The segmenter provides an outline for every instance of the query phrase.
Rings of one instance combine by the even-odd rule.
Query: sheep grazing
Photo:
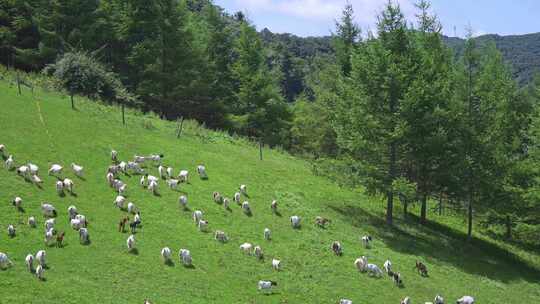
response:
[[[199,231],[204,232],[208,231],[207,230],[207,229],[209,222],[205,220],[199,220],[198,224],[197,224]]]
[[[393,274],[392,273],[392,264],[390,260],[386,260],[383,265],[383,269],[384,268],[386,273],[389,275]]]
[[[264,255],[261,247],[259,246],[255,246],[253,249],[253,254],[260,260],[264,258]]]
[[[106,176],[107,183],[108,183],[110,187],[113,187],[114,175],[113,173],[109,172],[108,172]]]
[[[372,237],[369,235],[368,235],[361,237],[361,239],[362,243],[365,248],[370,248],[371,246]]]
[[[179,258],[181,262],[182,262],[184,266],[191,266],[192,264],[192,257],[189,250],[185,249],[180,249],[179,252]]]
[[[45,234],[44,242],[46,246],[50,246],[52,243],[54,239],[54,235],[55,233],[54,229],[50,228],[52,229],[47,230]]]
[[[224,243],[228,241],[228,238],[224,231],[217,230],[215,233],[215,240],[220,242]]]
[[[45,250],[40,250],[36,253],[35,257],[39,265],[43,266],[44,268],[46,265],[46,254]]]
[[[139,164],[143,164],[147,161],[147,157],[135,155],[133,160],[134,162]]]
[[[239,189],[241,194],[246,195],[244,196],[248,196],[247,191],[247,186],[245,185],[240,185]]]
[[[74,182],[70,179],[66,178],[65,180],[64,178],[63,185],[64,183],[64,188],[69,192],[73,194],[73,190]]]
[[[115,206],[121,209],[125,209],[126,198],[124,196],[118,195],[113,202]]]
[[[180,196],[178,201],[180,206],[185,210],[187,209],[187,205],[188,201],[187,197],[184,195],[182,195]]]
[[[240,245],[240,249],[246,254],[251,255],[252,244],[248,243],[244,243]]]
[[[392,279],[394,283],[398,286],[402,286],[403,284],[402,277],[401,279],[401,274],[398,272],[394,273],[392,273]]]
[[[126,171],[131,173],[138,174],[143,174],[144,172],[144,171],[139,164],[135,162],[129,161],[126,166]]]
[[[167,167],[166,171],[167,175],[168,178],[172,178],[174,175],[173,171],[174,171],[172,167]]]
[[[353,304],[352,300],[346,299],[340,299],[339,304]]]
[[[160,178],[165,179],[166,177],[166,168],[163,166],[161,164],[158,168],[158,173],[160,177]]]
[[[223,198],[223,201],[222,199],[224,209],[229,209],[230,207],[229,208],[230,204],[230,199],[228,198]]]
[[[58,175],[62,173],[63,167],[61,165],[57,164],[53,164],[48,171],[48,175]]]
[[[34,216],[30,216],[27,221],[27,223],[31,228],[35,228],[36,226],[36,220]]]
[[[411,304],[411,301],[409,297],[405,297],[405,298],[401,300],[400,304]]]
[[[56,246],[60,248],[63,247],[63,242],[65,234],[65,232],[60,232],[56,237]]]
[[[57,194],[59,195],[63,195],[64,193],[64,183],[61,181],[57,181],[55,185]]]
[[[277,271],[281,270],[280,269],[280,267],[281,261],[277,259],[272,259],[272,268]]]
[[[127,172],[127,163],[125,161],[121,161],[118,165],[119,168],[122,173],[126,174]]]
[[[475,302],[474,298],[470,296],[464,296],[462,297],[456,301],[456,304],[474,304]]]
[[[75,206],[71,205],[72,206],[69,206],[67,210],[68,212],[69,217],[70,219],[74,219],[78,213],[77,208]]]
[[[222,203],[222,197],[220,193],[218,192],[213,192],[213,198],[214,202],[218,203]]]
[[[84,173],[84,168],[81,166],[74,163],[71,163],[71,167],[75,175],[79,177],[83,177]]]
[[[206,169],[204,165],[198,165],[197,168],[198,175],[199,175],[201,179],[208,179],[207,172],[206,174]]]
[[[153,181],[157,183],[159,180],[158,178],[152,175],[150,175],[146,174],[146,176],[148,183],[152,182]]]
[[[119,195],[121,195],[126,196],[127,188],[127,184],[122,184],[118,189],[117,191]]]
[[[46,203],[42,203],[41,205],[41,209],[44,216],[47,217],[56,217],[57,215],[57,213],[54,206],[52,204]]]
[[[145,175],[141,176],[139,183],[141,187],[145,188],[147,185],[146,181],[146,177],[144,176]]]
[[[6,159],[4,163],[4,167],[8,170],[12,170],[13,169],[15,164],[14,161],[13,156],[11,155],[9,155],[7,159]]]
[[[79,229],[83,227],[83,226],[80,220],[75,218],[70,220],[70,225],[72,229],[77,230],[81,230]]]
[[[241,194],[238,192],[237,191],[234,195],[233,200],[235,202],[238,204],[241,204]]]
[[[277,214],[278,210],[278,202],[275,200],[274,199],[271,203],[271,209],[274,214]]]
[[[434,299],[434,304],[444,304],[444,298],[442,296],[438,295],[436,295],[436,297]]]
[[[43,183],[42,179],[38,176],[36,175],[32,175],[31,178],[31,180],[34,184],[39,185]]]
[[[80,221],[82,227],[86,227],[88,223],[85,216],[81,214],[77,214],[74,218]]]
[[[0,155],[3,157],[5,157],[6,148],[4,144],[0,144]]]
[[[49,219],[48,218],[45,222],[45,230],[47,231],[51,229],[54,229],[55,223],[55,219],[53,218]]]
[[[421,262],[417,261],[416,260],[415,268],[422,276],[427,277],[428,275],[428,273],[427,266]]]
[[[132,235],[133,234],[136,232],[136,228],[142,223],[140,215],[140,212],[137,212],[134,217],[133,222],[132,222],[129,224]]]
[[[118,165],[112,165],[108,167],[107,172],[113,174],[115,176],[121,171],[121,167]]]
[[[32,273],[33,272],[33,268],[34,256],[32,254],[28,254],[25,259],[25,263],[27,267],[28,271]]]
[[[114,179],[112,182],[112,187],[118,192],[120,192],[120,188],[125,185],[124,182],[119,179]]]
[[[6,253],[0,252],[0,269],[5,269],[9,267],[13,264],[7,255]]]
[[[366,271],[367,261],[367,257],[363,256],[361,257],[356,259],[354,263],[358,271],[362,272]]]
[[[28,163],[27,165],[29,169],[30,174],[33,175],[37,175],[39,171],[39,167],[36,165],[32,163]]]
[[[152,154],[147,158],[151,160],[156,164],[161,164],[161,161],[163,157],[164,159],[164,155],[162,154]]]
[[[262,290],[266,291],[271,290],[272,286],[277,286],[277,282],[273,281],[264,281],[262,280],[258,282],[258,290]]]
[[[264,234],[264,239],[269,241],[270,239],[271,241],[271,230],[269,228],[265,228],[264,231],[263,236]]]
[[[123,233],[125,231],[125,227],[128,222],[129,222],[129,217],[125,216],[127,217],[122,218],[119,222],[118,227],[118,231]]]
[[[301,218],[298,216],[295,215],[290,217],[290,221],[293,229],[299,229],[301,225]]]
[[[89,242],[89,234],[87,228],[81,228],[79,231],[79,235],[81,245],[82,244],[88,244]]]
[[[171,258],[171,251],[169,247],[163,247],[161,251],[161,256],[163,260],[164,263],[166,263],[170,262]]]
[[[19,175],[27,179],[29,175],[29,167],[25,165],[18,167],[16,171],[18,175]]]
[[[115,150],[111,150],[110,157],[111,157],[111,161],[115,163],[118,162],[118,152]]]
[[[12,238],[14,238],[16,234],[16,230],[14,226],[11,224],[9,225],[8,226],[8,230],[7,228],[8,234],[8,236]]]
[[[366,266],[366,270],[367,270],[370,276],[372,276],[381,277],[383,273],[382,271],[377,265],[373,264],[367,264]]]
[[[158,182],[153,180],[152,179],[149,183],[148,188],[148,190],[152,191],[153,194],[156,195],[158,194]]]
[[[12,202],[12,205],[19,209],[23,208],[22,207],[22,203],[23,201],[21,197],[15,197]]]
[[[127,209],[128,213],[134,214],[138,212],[138,208],[136,206],[133,202],[129,202],[127,206]]]
[[[250,215],[251,213],[251,209],[248,201],[246,201],[242,203],[242,210],[243,210],[245,214]]]
[[[188,183],[188,178],[189,174],[188,170],[181,170],[178,176],[178,178],[181,182],[186,183]]]
[[[192,217],[195,223],[198,224],[198,222],[202,219],[203,215],[202,211],[198,210],[195,210]]]
[[[42,265],[38,265],[36,268],[35,273],[36,277],[40,280],[43,280],[44,278],[44,273],[45,271],[43,266]]]
[[[315,219],[315,224],[320,227],[323,228],[325,228],[327,224],[331,222],[329,219],[319,216],[318,215]]]
[[[132,233],[127,239],[127,241],[126,242],[128,251],[133,251],[131,250],[135,249],[135,237]]]
[[[174,190],[178,189],[178,187],[180,183],[181,182],[177,179],[169,179],[168,178],[167,183],[170,189]]]
[[[341,256],[342,254],[342,246],[340,242],[338,241],[334,241],[331,246],[331,248],[335,255]]]

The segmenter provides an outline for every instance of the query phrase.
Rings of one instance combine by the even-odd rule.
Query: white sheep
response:
[[[126,198],[124,196],[120,195],[118,195],[115,199],[115,201],[113,202],[115,206],[121,209],[125,209]]]
[[[192,217],[195,223],[198,224],[199,221],[203,218],[203,214],[202,211],[198,210],[195,210]]]
[[[271,240],[271,230],[269,228],[265,228],[264,231],[264,239],[267,240]]]
[[[251,214],[251,209],[248,201],[244,201],[242,204],[242,210],[247,214]]]
[[[39,265],[44,266],[46,266],[46,251],[44,250],[40,250],[36,253],[35,257]]]
[[[30,174],[33,175],[37,175],[39,171],[39,167],[36,165],[32,163],[28,163],[27,165],[29,169]]]
[[[75,218],[70,220],[70,225],[72,229],[76,230],[80,230],[81,227],[82,229],[82,224],[80,220]]]
[[[182,195],[180,196],[178,201],[180,206],[184,209],[188,208],[187,207],[188,200],[187,197],[188,196]]]
[[[242,194],[246,196],[247,196],[247,186],[243,184],[239,187],[241,194]]]
[[[21,197],[15,197],[12,202],[13,206],[14,206],[20,209],[22,206],[23,201]]]
[[[246,254],[251,255],[251,251],[253,246],[251,245],[253,244],[248,243],[244,243],[240,245],[240,249]]]
[[[74,218],[80,221],[81,227],[86,227],[87,225],[87,221],[85,216],[81,214],[77,214]]]
[[[138,212],[138,208],[136,206],[133,202],[128,202],[127,209],[128,213],[136,214]]]
[[[442,296],[438,295],[436,295],[436,297],[434,299],[434,304],[444,304],[444,298]]]
[[[28,254],[25,259],[25,263],[29,272],[33,272],[33,268],[34,256],[32,254]]]
[[[373,264],[367,264],[366,269],[368,272],[370,276],[375,276],[379,277],[382,276],[383,273],[377,265]]]
[[[147,157],[143,156],[141,156],[135,155],[134,158],[134,162],[139,164],[143,164],[144,163],[148,160]]]
[[[333,251],[336,255],[341,256],[343,252],[343,249],[341,243],[338,241],[334,241],[331,246],[332,251]]]
[[[53,164],[48,171],[48,175],[58,175],[62,172],[63,168],[61,165],[57,164]]]
[[[34,216],[30,216],[27,221],[27,223],[30,227],[35,228],[36,226],[36,220]]]
[[[228,241],[228,238],[224,231],[217,230],[215,233],[215,240],[224,243]]]
[[[162,154],[152,154],[146,159],[149,159],[153,161],[153,162],[157,164],[161,164],[161,161],[163,157],[164,159],[164,155]]]
[[[192,264],[192,257],[189,250],[185,249],[180,249],[179,252],[179,257],[181,262],[186,266],[191,266]]]
[[[361,240],[365,248],[370,248],[371,244],[370,246],[372,239],[372,237],[368,235],[366,235],[361,237]]]
[[[222,197],[220,193],[218,192],[213,192],[213,198],[214,202],[219,203],[221,203],[223,198]]]
[[[406,297],[402,300],[401,300],[400,304],[411,304],[411,301],[409,297]]]
[[[144,175],[142,176],[141,177],[139,183],[141,187],[145,188],[147,185],[146,183],[146,179]]]
[[[108,183],[111,188],[113,186],[114,178],[114,174],[110,172],[108,172],[106,176],[107,183]]]
[[[179,173],[178,178],[181,182],[185,183],[189,183],[188,182],[189,173],[188,170],[181,170]]]
[[[15,237],[16,233],[16,231],[15,227],[11,224],[9,226],[8,224],[7,233],[8,231],[8,236],[12,238]]]
[[[206,172],[205,166],[201,165],[200,165],[198,166],[197,167],[197,171],[201,179],[206,179],[208,178]]]
[[[169,166],[166,171],[167,172],[167,176],[168,178],[172,178],[174,176],[174,172],[173,168]]]
[[[51,229],[54,229],[55,225],[55,219],[53,218],[49,219],[48,218],[45,222],[45,230],[47,231]]]
[[[277,200],[273,200],[271,203],[271,209],[273,213],[277,213],[277,211],[278,205]]]
[[[126,242],[128,251],[132,251],[135,247],[135,237],[133,234],[129,236]]]
[[[126,171],[128,171],[132,173],[139,174],[143,174],[144,172],[144,171],[139,164],[135,162],[129,161],[126,166]]]
[[[118,165],[112,165],[108,167],[107,172],[113,174],[115,176],[121,171],[121,167]]]
[[[229,209],[230,203],[230,202],[229,198],[223,198],[223,205],[224,209]]]
[[[45,217],[56,217],[57,215],[57,213],[54,206],[52,204],[46,203],[45,202],[41,204],[41,208],[42,212]]]
[[[177,189],[180,182],[178,179],[169,179],[168,178],[167,183],[170,189],[175,190]]]
[[[264,255],[261,247],[259,246],[255,246],[253,250],[253,255],[254,255],[259,259],[263,259]]]
[[[358,271],[363,272],[366,270],[367,262],[367,257],[363,256],[359,258],[358,258],[354,261],[354,265],[355,265]]]
[[[346,299],[340,299],[339,304],[353,304],[352,300]]]
[[[87,244],[89,241],[89,234],[87,228],[81,228],[79,229],[79,233],[80,243],[83,244]]]
[[[171,251],[169,247],[163,247],[161,251],[161,256],[164,262],[166,263],[170,261],[171,257]]]
[[[296,229],[300,228],[301,222],[301,218],[298,216],[295,215],[290,217],[290,221],[293,228]]]
[[[38,185],[43,183],[42,179],[38,176],[36,175],[32,175],[31,178],[31,180],[33,183]]]
[[[115,150],[111,150],[110,157],[111,155],[111,161],[116,163],[118,160],[118,152]]]
[[[9,258],[8,255],[2,252],[0,252],[0,269],[5,269],[13,265],[13,264]]]
[[[54,229],[50,228],[52,229],[47,230],[45,234],[44,242],[46,246],[50,246],[52,242],[53,242],[55,238],[54,236],[55,232]]]
[[[68,192],[73,193],[73,189],[74,183],[71,179],[67,178],[63,180],[64,187]]]
[[[241,204],[241,194],[238,192],[237,191],[234,195],[233,200],[235,202],[238,204]]]
[[[0,144],[0,155],[5,156],[6,148],[4,144]]]
[[[26,179],[28,178],[30,169],[29,168],[28,166],[24,165],[22,166],[21,166],[16,170],[17,174],[25,178]]]
[[[57,181],[55,185],[56,190],[57,194],[61,195],[65,192],[63,191],[64,189],[64,183],[61,181]]]
[[[45,273],[44,267],[42,265],[38,265],[36,268],[35,273],[36,277],[40,280],[43,280],[44,276],[44,271]]]
[[[272,268],[277,271],[279,271],[281,267],[281,265],[280,267],[281,261],[277,259],[272,259]]]
[[[273,281],[264,281],[262,280],[258,282],[258,290],[262,290],[266,291],[271,290],[272,286],[277,286],[277,282]]]
[[[69,217],[70,219],[74,219],[78,213],[77,209],[74,205],[70,205],[67,210],[68,212]]]
[[[151,181],[150,181],[148,186],[148,190],[151,190],[154,195],[157,195],[158,193],[158,182],[153,180]]]
[[[161,164],[158,168],[158,173],[160,177],[160,178],[165,179],[166,177],[166,168],[163,166]]]
[[[126,174],[127,172],[127,163],[125,161],[121,161],[118,165],[119,168],[122,173]]]
[[[204,220],[199,220],[198,225],[198,229],[203,232],[207,231],[208,223],[209,225],[208,221]]]
[[[474,304],[475,302],[474,298],[470,296],[464,296],[462,297],[456,301],[456,304]]]
[[[71,167],[75,175],[79,177],[83,177],[84,173],[84,167],[81,166],[74,163],[71,163]]]
[[[7,170],[11,170],[14,166],[15,165],[13,155],[9,155],[5,162],[4,161],[4,166]]]
[[[383,265],[383,269],[384,268],[386,273],[389,274],[392,272],[392,264],[390,260],[386,260]]]

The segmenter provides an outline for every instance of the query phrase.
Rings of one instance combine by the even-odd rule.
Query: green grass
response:
[[[8,254],[14,263],[13,267],[0,272],[0,303],[141,303],[145,297],[156,303],[334,303],[341,298],[350,298],[356,303],[399,303],[399,299],[409,295],[415,304],[430,301],[440,292],[450,303],[464,294],[474,295],[478,303],[535,303],[540,295],[539,255],[492,242],[479,236],[471,245],[464,243],[461,218],[443,217],[426,227],[398,219],[395,229],[387,229],[382,221],[382,203],[359,192],[341,188],[324,178],[312,175],[309,163],[277,151],[264,149],[264,161],[259,161],[258,149],[244,140],[237,140],[221,134],[197,129],[191,125],[180,139],[175,138],[175,124],[128,111],[126,127],[122,126],[118,109],[77,99],[77,111],[72,111],[67,97],[37,89],[35,98],[26,89],[20,97],[15,88],[0,80],[0,139],[19,164],[29,160],[39,165],[44,184],[42,190],[4,169],[0,168],[0,251]],[[128,160],[135,154],[164,153],[166,164],[177,170],[190,169],[191,184],[180,187],[188,195],[190,210],[201,209],[210,223],[210,230],[224,230],[230,237],[229,243],[221,244],[213,240],[213,233],[199,233],[191,220],[191,213],[179,209],[177,201],[181,193],[166,189],[164,181],[160,184],[161,196],[157,198],[138,186],[138,177],[123,178],[129,185],[128,199],[136,203],[142,211],[143,226],[136,235],[138,254],[128,254],[125,242],[128,235],[117,232],[116,225],[124,213],[111,205],[115,194],[104,181],[111,148],[118,150],[121,159]],[[47,166],[57,162],[68,166],[72,161],[82,164],[86,170],[86,180],[74,179],[77,196],[60,197],[55,193],[53,177],[46,176]],[[405,288],[396,288],[389,278],[375,279],[354,270],[353,261],[363,254],[380,266],[388,257],[404,278]],[[43,200],[52,202],[58,210],[57,228],[66,232],[65,248],[45,247],[43,241],[43,221],[38,208]],[[240,184],[247,184],[253,211],[253,217],[245,216],[235,204],[229,213],[212,201],[212,191],[219,191],[230,198]],[[92,243],[88,246],[79,245],[77,233],[69,228],[66,209],[72,203],[88,218]],[[45,273],[46,281],[40,282],[25,270],[24,257],[40,249],[47,249],[49,268]],[[243,241],[261,245],[266,255],[264,262],[242,255],[238,247]],[[279,285],[270,296],[257,292],[256,285],[260,279],[276,280]],[[191,249],[195,267],[191,269],[182,266],[176,257],[180,248]],[[166,245],[174,251],[174,266],[164,265],[160,259],[160,251]],[[422,278],[412,270],[416,259],[424,261],[429,269],[430,278]],[[318,214],[334,220],[327,230],[318,229],[311,223]],[[197,178],[195,168],[198,163],[206,163],[210,180],[204,181]],[[372,249],[362,249],[358,238],[369,232],[375,239]],[[328,249],[333,240],[342,241],[345,255],[337,257]],[[303,216],[302,230],[290,229],[289,215]],[[269,205],[272,199],[279,200],[282,216],[271,215]],[[16,196],[23,197],[24,213],[17,212],[10,202]],[[32,229],[24,224],[29,215],[38,216],[38,229]],[[281,258],[283,269],[280,273],[271,270],[272,257]],[[8,223],[16,224],[17,236],[9,240],[6,231]],[[262,240],[265,226],[273,231],[273,241]]]

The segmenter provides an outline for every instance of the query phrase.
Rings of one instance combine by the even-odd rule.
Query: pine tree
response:
[[[354,10],[351,3],[348,1],[342,12],[341,20],[336,23],[336,33],[333,38],[333,43],[338,63],[341,67],[342,71],[345,76],[349,76],[352,68],[351,63],[351,58],[353,53],[359,42],[361,33],[360,29],[354,20]]]

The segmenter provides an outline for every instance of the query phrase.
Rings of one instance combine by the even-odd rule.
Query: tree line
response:
[[[156,112],[166,119],[193,118],[209,126],[252,137],[272,146],[281,146],[294,153],[320,160],[330,159],[346,166],[328,166],[329,170],[344,169],[346,177],[365,186],[368,191],[386,197],[386,223],[393,224],[395,205],[400,203],[406,216],[408,205],[419,202],[421,223],[427,223],[429,203],[436,200],[467,210],[468,236],[472,236],[473,220],[480,216],[485,227],[526,242],[540,239],[540,193],[538,165],[538,107],[540,79],[525,87],[519,86],[494,45],[476,47],[473,37],[468,38],[459,58],[445,45],[440,24],[426,0],[418,0],[416,20],[406,20],[399,6],[390,0],[378,15],[376,31],[364,33],[355,23],[352,5],[346,5],[333,33],[330,51],[314,38],[309,50],[300,50],[297,41],[285,35],[276,40],[267,33],[259,33],[241,12],[228,14],[209,0],[0,0],[0,63],[28,71],[43,71],[58,78],[71,95],[80,94]]]

